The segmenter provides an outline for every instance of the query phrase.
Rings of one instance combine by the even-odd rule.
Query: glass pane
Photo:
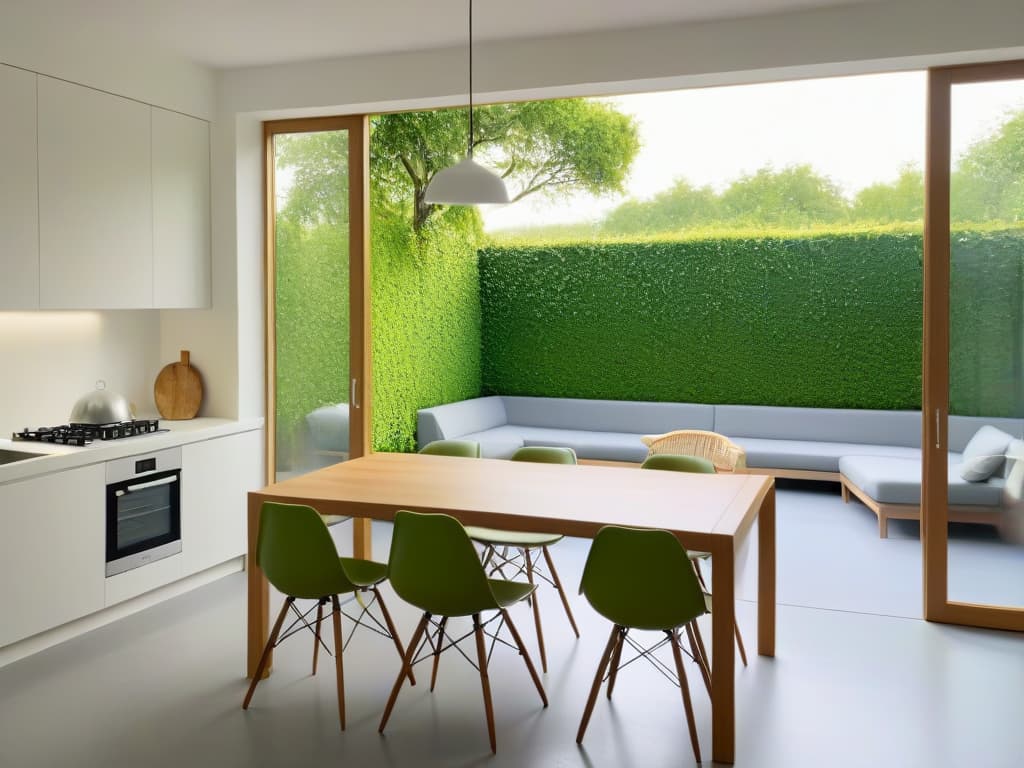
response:
[[[957,85],[952,92],[950,351],[949,494],[949,597],[950,601],[1024,607],[1024,440],[1024,278],[1024,80]]]
[[[348,459],[349,451],[349,218],[348,131],[278,134],[274,140],[275,174],[275,238],[276,290],[275,301],[276,359],[276,480],[280,480]]]

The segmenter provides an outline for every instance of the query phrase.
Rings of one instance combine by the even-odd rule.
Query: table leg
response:
[[[712,625],[712,757],[715,762],[734,763],[735,743],[735,653],[733,645],[735,613],[735,539],[730,536],[719,537],[712,551],[712,588],[713,602]]]
[[[762,501],[758,518],[758,654],[772,658],[775,654],[776,570],[776,525],[775,490],[774,482]]]
[[[246,562],[247,576],[247,677],[251,678],[255,673],[264,647],[268,637],[269,605],[269,589],[267,581],[261,569],[257,564],[256,547],[258,539],[259,521],[262,500],[251,492],[248,497],[248,546]],[[268,676],[272,667],[272,650],[265,669],[264,677]]]
[[[368,560],[372,559],[372,532],[371,525],[372,521],[368,518],[353,518],[353,557]]]

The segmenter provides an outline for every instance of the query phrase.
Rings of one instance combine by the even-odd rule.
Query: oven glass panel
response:
[[[118,497],[116,533],[118,551],[124,551],[139,543],[165,537],[173,532],[173,524],[170,499],[170,487],[165,485],[133,491]]]

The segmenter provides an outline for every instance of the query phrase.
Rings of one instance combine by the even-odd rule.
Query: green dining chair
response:
[[[714,464],[709,460],[701,457],[679,454],[655,454],[650,456],[641,464],[641,469],[651,469],[700,473],[717,473]],[[700,563],[710,558],[711,554],[707,552],[694,550],[687,553],[692,563],[699,582],[708,597],[709,611],[711,610],[711,594],[702,571]],[[734,632],[738,651],[743,665],[747,667],[747,659],[744,645],[738,622],[734,618]]]
[[[480,444],[478,442],[461,440],[438,440],[428,443],[418,452],[422,454],[472,458],[480,458],[481,454]]]
[[[562,535],[554,534],[515,532],[471,526],[466,529],[471,539],[484,547],[482,559],[491,576],[496,572],[507,578],[504,568],[513,568],[512,578],[524,573],[529,583],[534,584],[539,580],[544,581],[556,589],[575,636],[580,636],[571,608],[548,548],[562,539]],[[573,465],[577,463],[576,453],[568,447],[526,446],[518,449],[511,457],[512,461]],[[537,597],[535,592],[531,599],[542,669],[546,674],[547,670],[546,652]],[[538,549],[546,564],[546,572],[538,566]]]
[[[674,536],[666,531],[605,526],[594,539],[584,567],[581,590],[596,612],[612,622],[613,627],[598,666],[577,734],[577,743],[582,743],[601,685],[609,666],[607,696],[611,698],[619,670],[638,658],[645,658],[663,673],[671,677],[668,667],[651,654],[666,643],[671,646],[675,669],[675,678],[680,688],[694,754],[699,764],[701,759],[692,703],[683,662],[680,629],[684,628],[689,638],[690,654],[700,667],[706,682],[711,678],[706,656],[697,645],[694,633],[699,633],[695,620],[706,612],[704,595],[684,549]],[[665,639],[646,649],[629,635],[632,629],[664,632]],[[623,646],[629,644],[639,655],[625,663],[621,662]]]
[[[545,691],[527,650],[507,610],[511,606],[531,595],[536,587],[532,584],[487,578],[475,549],[459,521],[447,515],[398,511],[395,517],[389,561],[391,585],[402,599],[423,611],[423,615],[407,648],[402,667],[395,682],[380,722],[379,731],[383,733],[405,678],[411,677],[413,665],[432,657],[433,663],[430,691],[435,687],[440,653],[475,635],[478,665],[491,750],[496,753],[496,739],[488,670],[488,655],[485,649],[485,633],[492,638],[492,651],[502,626],[507,626],[545,707],[549,705]],[[472,616],[473,630],[454,640],[447,632],[449,618]],[[502,621],[493,633],[484,630],[496,618]],[[496,611],[495,615],[485,621],[480,620],[483,611]],[[429,651],[419,655],[428,645]]]
[[[372,595],[371,601],[360,600],[361,611],[358,616],[344,615],[354,623],[348,639],[358,626],[365,626],[392,639],[400,659],[404,658],[405,651],[377,586],[388,576],[387,565],[367,560],[339,557],[333,539],[315,510],[307,506],[265,502],[261,508],[256,558],[267,579],[286,598],[274,624],[241,707],[248,709],[257,685],[262,678],[271,650],[286,638],[305,628],[314,633],[313,675],[316,675],[324,607],[330,599],[334,633],[334,651],[340,726],[343,731],[346,723],[341,617],[344,612],[338,595],[351,594],[360,597],[368,593]],[[314,628],[309,620],[313,607],[303,612],[296,605],[296,599],[315,600],[317,615]],[[289,610],[296,615],[292,622],[282,633],[282,627]],[[369,610],[375,605],[379,606],[384,624]],[[416,684],[410,670],[410,683]]]

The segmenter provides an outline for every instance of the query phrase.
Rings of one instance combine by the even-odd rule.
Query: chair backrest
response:
[[[675,537],[667,531],[606,526],[600,530],[594,539],[583,571],[581,590],[598,613],[618,625],[643,629],[670,629],[682,625],[706,612],[704,596],[685,550]]]
[[[316,511],[309,506],[265,502],[261,509],[257,550],[257,561],[272,585],[285,595],[301,598],[317,598],[328,595],[352,591],[356,588],[348,579],[341,565],[336,547],[326,526]]]
[[[463,616],[498,607],[489,585],[478,555],[463,527],[456,518],[443,514],[428,514],[399,510],[395,517],[389,560],[390,583],[401,599],[423,610],[439,616]]]
[[[666,453],[671,454],[696,456],[710,460],[719,471],[734,471],[743,469],[746,465],[745,450],[723,435],[713,432],[701,430],[677,430],[661,435],[644,436],[640,439],[649,449],[649,456]]]
[[[696,456],[677,454],[655,454],[647,457],[641,465],[641,469],[651,469],[675,471],[698,473],[716,473],[715,465],[708,459]]]
[[[534,446],[525,446],[516,450],[510,460],[518,461],[570,465],[578,464],[575,452],[572,448],[564,447]]]
[[[439,440],[429,443],[418,452],[422,454],[475,458],[480,458],[481,454],[480,444],[474,441],[458,440]]]

